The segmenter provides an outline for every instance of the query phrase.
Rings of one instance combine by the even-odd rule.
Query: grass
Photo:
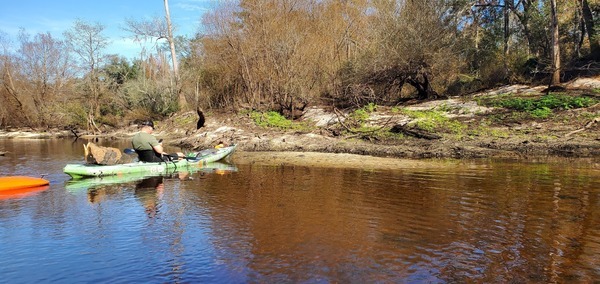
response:
[[[599,101],[597,99],[589,97],[579,97],[560,94],[554,94],[550,93],[541,97],[535,98],[527,98],[515,97],[514,95],[510,94],[501,95],[493,98],[484,98],[478,100],[478,104],[486,106],[501,107],[515,111],[526,112],[530,117],[542,119],[547,118],[553,115],[555,110],[565,110],[589,107]]]

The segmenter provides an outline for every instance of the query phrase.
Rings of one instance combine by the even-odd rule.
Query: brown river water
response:
[[[404,167],[409,161],[397,160],[397,168],[323,167],[276,163],[257,164],[248,159],[237,161],[234,154],[230,163],[206,170],[158,177],[117,180],[106,179],[100,184],[74,182],[61,170],[66,163],[82,163],[82,141],[0,139],[0,151],[9,151],[0,161],[0,176],[20,175],[43,176],[51,182],[48,189],[28,195],[0,199],[0,283],[97,282],[124,283],[376,283],[565,283],[600,282],[600,160],[505,161],[493,160],[462,161],[444,160],[421,161],[418,167]],[[128,147],[125,141],[100,141],[104,146]]]

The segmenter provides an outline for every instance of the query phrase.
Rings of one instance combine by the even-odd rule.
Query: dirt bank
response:
[[[212,147],[220,141],[238,144],[239,153],[250,152],[303,152],[303,158],[317,159],[310,152],[355,154],[382,157],[417,159],[426,158],[457,158],[461,159],[494,158],[571,157],[600,157],[600,104],[584,108],[556,111],[549,118],[539,119],[509,115],[505,109],[484,107],[476,102],[478,98],[510,93],[525,97],[541,96],[544,88],[515,85],[496,89],[466,97],[407,104],[399,107],[413,111],[423,111],[432,110],[442,114],[459,129],[441,129],[436,132],[416,133],[425,135],[412,135],[408,132],[400,134],[389,134],[389,130],[395,126],[405,127],[417,119],[398,112],[396,108],[378,107],[368,114],[363,126],[377,131],[350,131],[344,123],[351,113],[320,106],[314,106],[307,109],[300,121],[309,126],[298,130],[283,130],[278,128],[257,126],[252,117],[246,113],[230,111],[205,113],[206,122],[203,128],[196,129],[196,112],[181,113],[157,124],[156,134],[172,145],[188,149],[200,149]],[[564,85],[567,95],[600,96],[600,77],[577,80]],[[42,132],[9,130],[0,132],[0,138],[41,138],[73,136],[72,131],[52,130]],[[128,138],[137,131],[133,125],[125,129],[107,129],[101,136],[119,139]],[[95,137],[81,132],[83,138]],[[350,159],[344,155],[340,160]]]
[[[188,113],[165,122],[164,129],[174,129],[177,121],[188,120],[192,121],[180,131],[165,132],[172,140],[174,144],[186,148],[196,149],[210,147],[220,141],[237,143],[241,151],[254,152],[260,151],[344,153],[385,157],[418,159],[425,158],[514,158],[551,157],[600,157],[600,118],[600,104],[583,108],[555,111],[549,118],[539,119],[509,115],[505,109],[482,107],[475,102],[478,98],[513,93],[525,98],[542,96],[545,87],[533,87],[513,85],[465,97],[403,105],[405,109],[417,111],[434,110],[460,125],[459,132],[445,131],[430,134],[435,138],[406,135],[379,136],[366,132],[343,132],[343,120],[349,113],[335,112],[324,107],[312,107],[305,112],[301,120],[312,126],[308,131],[287,131],[274,128],[257,127],[251,116],[233,113],[208,113],[205,127],[193,131],[195,113]],[[372,129],[389,129],[396,125],[409,125],[414,119],[398,113],[392,108],[377,107],[369,116],[364,124]],[[599,96],[600,78],[575,80],[565,85],[565,94],[575,96]]]
[[[247,118],[237,117],[240,122],[232,123],[228,126],[226,121],[216,119],[203,128],[188,136],[178,138],[171,135],[171,140],[174,145],[190,149],[199,149],[211,147],[221,141],[238,144],[239,150],[247,152],[311,152],[356,154],[383,157],[418,159],[425,158],[526,158],[546,156],[569,157],[600,157],[600,139],[597,125],[568,136],[572,132],[583,128],[585,123],[562,124],[534,122],[512,126],[488,126],[490,132],[501,131],[508,133],[498,137],[488,136],[448,137],[432,140],[409,137],[393,140],[368,140],[372,138],[357,135],[335,136],[324,130],[317,130],[309,133],[277,131],[270,129],[258,129],[252,125],[246,127],[238,125]],[[473,128],[479,127],[474,123]]]

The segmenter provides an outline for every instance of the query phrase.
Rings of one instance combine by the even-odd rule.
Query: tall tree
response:
[[[99,23],[88,23],[81,20],[76,20],[71,29],[65,32],[65,38],[72,51],[79,57],[87,82],[86,86],[91,94],[91,96],[88,101],[88,130],[100,131],[96,125],[95,120],[100,114],[101,101],[102,95],[101,84],[99,70],[106,57],[103,52],[109,43],[108,37],[103,36],[104,26]]]
[[[169,7],[168,0],[164,0],[165,16],[167,27],[167,41],[168,41],[171,54],[172,63],[174,75],[176,79],[177,81],[178,79],[178,62],[176,54],[175,46],[175,42],[173,34],[173,28],[171,22]]]
[[[557,9],[557,5],[556,0],[551,0],[550,5],[551,3],[551,23],[552,41],[551,45],[552,49],[551,55],[552,63],[552,69],[551,84],[556,85],[560,83],[560,75],[561,67],[560,54],[559,31]]]
[[[168,0],[164,0],[165,14],[166,21],[167,27],[167,39],[169,44],[171,55],[174,77],[176,86],[179,86],[180,77],[178,65],[178,61],[175,46],[175,39],[173,35],[173,28],[171,22]],[[178,99],[179,97],[179,105],[180,109],[185,109],[187,106],[187,102],[184,94],[178,87],[177,89],[179,93]]]
[[[171,87],[172,92],[177,94],[179,107],[181,109],[187,108],[187,101],[185,95],[181,90],[180,81],[179,67],[176,49],[176,40],[173,33],[174,28],[171,22],[168,0],[163,0],[165,11],[165,17],[163,18],[154,17],[149,20],[143,20],[139,21],[131,19],[126,20],[126,26],[124,30],[133,34],[134,38],[139,41],[145,41],[150,38],[154,39],[157,42],[162,39],[167,40],[171,56],[172,78],[174,82]]]
[[[582,12],[582,16],[583,22],[585,29],[590,45],[590,53],[595,56],[596,60],[600,58],[600,37],[596,33],[593,15],[592,11],[588,2],[588,0],[579,0],[580,8]]]

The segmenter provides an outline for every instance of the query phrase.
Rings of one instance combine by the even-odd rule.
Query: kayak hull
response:
[[[65,188],[70,192],[74,193],[83,190],[91,189],[99,187],[136,182],[154,176],[166,176],[172,173],[164,174],[166,173],[154,174],[146,173],[140,172],[142,173],[132,173],[121,175],[114,175],[98,177],[91,177],[71,180],[66,183]],[[238,168],[233,165],[221,162],[213,162],[205,164],[199,164],[193,167],[187,167],[183,170],[189,173],[202,172],[209,173],[236,172]]]
[[[7,177],[0,177],[0,191],[24,189],[28,188],[44,186],[49,184],[49,181],[41,178],[30,177],[26,176],[9,176]]]
[[[235,151],[236,145],[213,150],[209,153],[198,158],[188,158],[175,161],[151,163],[141,162],[128,163],[124,164],[110,165],[80,164],[67,164],[62,171],[76,179],[90,177],[96,177],[142,173],[150,175],[158,175],[191,167],[200,167],[209,163],[221,160],[231,155]]]

